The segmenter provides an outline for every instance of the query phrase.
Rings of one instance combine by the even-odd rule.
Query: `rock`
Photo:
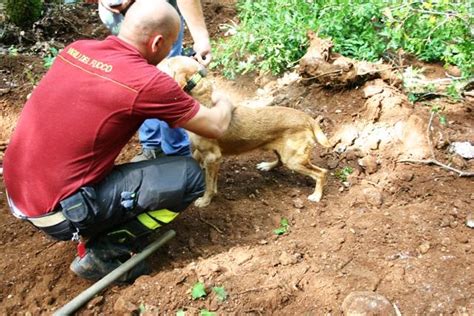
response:
[[[451,162],[453,166],[454,167],[462,170],[467,168],[467,164],[464,158],[457,154],[455,154],[451,156]]]
[[[113,308],[116,313],[130,313],[132,314],[138,311],[139,308],[129,301],[125,300],[123,297],[119,297],[115,303]]]
[[[293,200],[293,205],[295,208],[300,209],[304,208],[304,206],[303,201],[299,198],[297,198]]]
[[[94,307],[102,305],[104,301],[104,297],[99,295],[92,299],[87,305],[87,309],[93,309]]]
[[[358,160],[358,164],[369,174],[375,173],[378,169],[378,165],[377,160],[374,156],[369,155],[365,157]]]
[[[412,172],[403,171],[399,176],[398,174],[398,178],[403,181],[408,182],[412,181],[414,177],[414,173]]]
[[[383,203],[383,198],[382,193],[379,189],[375,188],[367,187],[362,190],[364,195],[365,200],[368,204],[373,206],[376,207],[380,207]]]
[[[419,252],[422,254],[426,254],[430,248],[430,243],[426,241],[427,242],[423,242],[418,248]]]
[[[288,254],[288,253],[284,251],[280,256],[279,259],[280,264],[285,266],[286,265],[290,265],[295,264],[299,261],[298,260],[297,256]]]
[[[470,228],[474,228],[474,213],[472,212],[468,214],[466,218],[466,226],[468,226]]]
[[[383,87],[379,86],[372,85],[368,86],[367,86],[363,89],[364,97],[367,98],[371,97],[382,92],[383,92]]]
[[[253,255],[249,253],[244,252],[240,252],[234,255],[235,260],[238,265],[241,265],[250,260],[253,258]]]
[[[462,75],[462,73],[459,67],[453,65],[449,65],[446,70],[447,73],[452,76],[457,77],[461,77]]]
[[[379,294],[373,292],[363,291],[358,292],[353,292],[348,295],[343,301],[342,308],[344,315],[348,316],[377,315],[392,316],[396,316],[397,314],[394,308],[390,302],[383,296]]]
[[[328,168],[332,170],[337,168],[339,164],[339,160],[337,159],[329,159],[331,160],[327,161]]]

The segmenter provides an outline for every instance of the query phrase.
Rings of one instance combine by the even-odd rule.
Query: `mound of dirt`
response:
[[[269,172],[256,170],[256,163],[274,158],[272,153],[257,152],[225,159],[218,178],[219,193],[205,210],[191,207],[168,227],[177,231],[177,237],[151,257],[152,274],[140,277],[132,285],[115,285],[102,292],[79,311],[78,315],[121,314],[167,315],[182,310],[188,315],[198,315],[205,310],[221,315],[262,315],[340,314],[365,308],[370,301],[386,311],[410,315],[441,314],[474,315],[474,238],[472,224],[474,198],[472,178],[458,177],[456,173],[434,166],[399,163],[402,158],[424,157],[433,150],[437,158],[464,170],[474,170],[474,160],[456,157],[449,149],[449,142],[474,142],[474,105],[466,99],[456,102],[443,98],[411,104],[404,93],[380,80],[372,80],[349,88],[336,90],[302,82],[299,74],[289,73],[277,79],[264,80],[248,74],[231,83],[215,73],[216,84],[237,103],[252,106],[282,105],[298,109],[314,117],[323,116],[322,128],[333,139],[334,149],[324,150],[318,147],[312,154],[314,163],[331,171],[321,203],[312,203],[306,199],[315,186],[312,180],[281,167]],[[29,224],[16,219],[9,213],[3,182],[0,182],[0,251],[3,255],[0,259],[0,314],[18,314],[49,315],[92,284],[73,275],[67,268],[75,254],[74,244],[69,242],[53,242]],[[1,58],[0,89],[10,89],[0,96],[0,151],[4,149],[27,95],[35,84],[29,79],[44,74],[41,56],[24,56],[20,51],[18,56]],[[211,33],[220,36],[218,25],[232,19],[236,9],[232,1],[204,1],[207,20],[211,22]],[[134,138],[120,155],[119,162],[126,162],[140,149]],[[190,290],[198,281],[204,284],[205,296],[194,300]],[[430,123],[432,106],[440,108],[448,123],[443,125],[436,115]],[[427,141],[427,126],[431,128],[432,147]],[[283,223],[288,223],[281,235],[274,233]],[[445,72],[434,65],[438,75]],[[100,27],[97,20],[90,28]]]

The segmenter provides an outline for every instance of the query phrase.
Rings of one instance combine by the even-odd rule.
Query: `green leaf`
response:
[[[186,315],[185,311],[181,309],[182,310],[178,310],[176,313],[176,316],[185,316]]]
[[[285,228],[289,226],[288,219],[284,218],[282,218],[280,222],[281,227],[285,227]]]
[[[142,314],[146,311],[146,307],[145,306],[142,302],[139,307],[139,312],[140,316]]]
[[[282,235],[287,232],[287,229],[285,227],[281,227],[276,229],[273,231],[276,235]]]
[[[227,298],[227,293],[224,288],[225,287],[213,287],[212,289],[216,294],[219,300],[221,301],[225,301]]]
[[[418,100],[418,96],[417,98],[416,94],[410,92],[409,94],[408,92],[408,100],[412,103],[416,102]]]
[[[439,115],[439,118],[440,124],[445,125],[447,124],[447,120],[446,116],[442,115]]]
[[[195,283],[192,289],[192,299],[195,300],[199,298],[206,297],[207,295],[206,291],[205,290],[205,286],[202,282],[199,282]]]
[[[204,309],[200,311],[200,315],[203,316],[212,316],[216,315],[216,313],[208,311],[209,310]]]

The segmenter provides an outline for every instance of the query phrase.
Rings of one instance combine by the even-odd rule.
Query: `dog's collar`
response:
[[[202,68],[196,73],[187,81],[186,85],[183,89],[184,91],[188,93],[196,86],[199,81],[207,75],[207,70],[204,68]]]

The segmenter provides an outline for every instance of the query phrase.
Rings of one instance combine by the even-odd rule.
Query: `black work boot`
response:
[[[165,156],[165,155],[161,148],[143,148],[141,153],[135,156],[131,159],[131,162],[138,162],[148,160],[156,159],[156,158]]]
[[[100,279],[114,270],[127,260],[131,258],[132,254],[138,250],[132,244],[119,243],[112,241],[106,237],[91,241],[86,244],[86,253],[82,258],[78,256],[74,259],[69,268],[77,275],[86,279],[95,281]],[[148,274],[152,271],[144,260],[120,277],[116,282],[131,282],[141,275]]]

